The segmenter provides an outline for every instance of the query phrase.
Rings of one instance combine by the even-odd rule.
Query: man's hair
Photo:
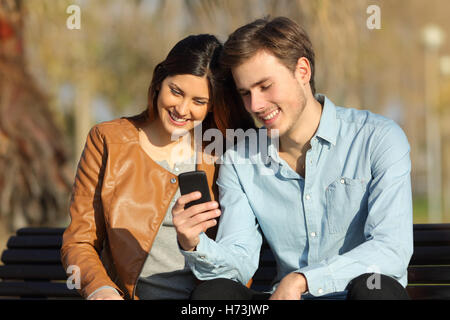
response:
[[[310,84],[313,95],[315,94],[314,74],[315,70],[314,61],[314,53],[310,39],[304,29],[295,22],[285,17],[277,17],[271,20],[266,17],[243,26],[239,28],[231,34],[225,44],[221,56],[221,62],[224,67],[230,69],[237,67],[248,59],[252,57],[261,50],[265,50],[274,55],[286,67],[294,73],[299,58],[304,57],[308,59],[311,69],[311,75]]]

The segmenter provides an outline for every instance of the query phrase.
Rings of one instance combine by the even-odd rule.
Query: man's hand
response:
[[[300,300],[302,294],[308,290],[307,281],[303,274],[292,272],[283,278],[275,291],[271,296],[269,300]]]
[[[218,209],[219,205],[216,201],[212,201],[196,205],[184,210],[185,205],[190,202],[201,198],[201,192],[193,192],[182,196],[177,200],[172,210],[173,221],[177,234],[178,241],[183,250],[188,251],[193,251],[199,242],[199,234],[216,225],[217,223],[216,218],[220,217],[221,211]]]
[[[121,295],[117,293],[114,289],[109,288],[105,288],[98,291],[89,298],[89,300],[124,300],[121,296]]]

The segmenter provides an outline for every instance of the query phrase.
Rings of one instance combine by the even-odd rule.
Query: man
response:
[[[194,291],[193,298],[206,299],[293,299],[323,297],[358,299],[406,299],[407,268],[413,249],[409,144],[403,131],[393,121],[366,111],[337,107],[326,96],[315,94],[314,77],[314,53],[308,36],[296,23],[286,18],[276,18],[272,20],[261,19],[240,28],[231,35],[225,44],[222,60],[225,67],[231,70],[236,86],[242,97],[246,110],[262,122],[270,138],[279,137],[279,151],[270,143],[266,155],[260,152],[261,161],[248,164],[241,160],[245,156],[235,150],[228,150],[224,155],[218,178],[221,212],[217,203],[211,202],[184,209],[185,204],[200,197],[196,192],[179,198],[173,210],[174,221],[180,246],[194,274],[201,280],[207,280]],[[258,293],[244,286],[257,269],[263,233],[275,256],[278,268],[274,287],[269,294]],[[203,231],[215,224],[214,219],[221,215],[216,242],[207,238]]]

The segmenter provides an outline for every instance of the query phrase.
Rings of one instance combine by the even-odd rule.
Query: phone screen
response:
[[[206,174],[204,171],[192,171],[183,173],[178,176],[181,195],[188,194],[198,190],[202,195],[200,199],[191,202],[185,205],[185,209],[186,209],[194,205],[211,201],[211,198],[208,185]]]

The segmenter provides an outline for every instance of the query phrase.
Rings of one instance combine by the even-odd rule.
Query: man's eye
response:
[[[273,85],[271,84],[263,86],[262,85],[261,90],[264,91],[268,89]]]
[[[194,103],[198,105],[203,105],[207,104],[207,102],[202,100],[194,100]]]

